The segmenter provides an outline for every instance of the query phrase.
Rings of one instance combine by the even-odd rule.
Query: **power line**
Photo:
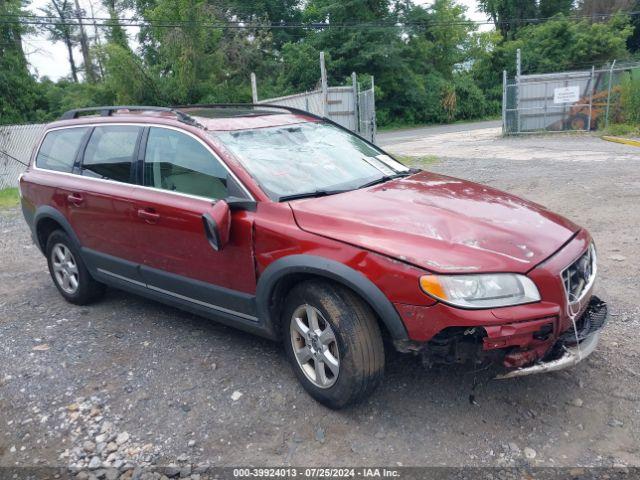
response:
[[[77,26],[79,21],[95,22],[98,27],[111,27],[115,26],[136,27],[179,28],[189,26],[200,26],[219,29],[242,29],[246,30],[275,29],[321,30],[332,29],[376,29],[380,28],[403,29],[415,27],[459,26],[472,25],[506,25],[539,23],[559,18],[555,17],[529,18],[502,20],[495,22],[489,20],[483,21],[472,20],[404,22],[398,21],[356,22],[324,23],[325,22],[305,23],[290,22],[254,23],[237,21],[217,22],[178,20],[165,19],[141,20],[135,17],[121,18],[86,16],[71,18],[61,21],[59,17],[53,16],[26,14],[0,14],[0,24],[13,24],[43,26],[51,25],[66,26]],[[576,15],[560,17],[570,21],[590,20],[611,18],[618,15],[629,16],[640,16],[640,11],[617,11],[619,12],[588,15]]]

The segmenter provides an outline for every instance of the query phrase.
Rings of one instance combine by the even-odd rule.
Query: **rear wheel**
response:
[[[320,402],[331,408],[338,409],[367,397],[380,383],[384,370],[384,350],[381,335],[375,316],[367,304],[350,291],[338,285],[323,281],[307,281],[294,288],[287,297],[282,320],[285,349],[296,375],[308,393]]]
[[[103,295],[105,286],[92,278],[85,265],[77,249],[66,233],[60,230],[53,231],[47,241],[46,252],[49,270],[54,283],[63,297],[71,303],[82,305],[95,301]]]

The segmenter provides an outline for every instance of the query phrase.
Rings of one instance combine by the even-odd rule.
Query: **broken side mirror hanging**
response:
[[[205,234],[209,243],[214,250],[219,251],[228,243],[230,236],[231,216],[229,207],[225,200],[217,200],[212,206],[210,212],[205,212],[202,216],[203,225]]]

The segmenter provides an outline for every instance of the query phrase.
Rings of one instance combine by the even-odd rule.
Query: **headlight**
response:
[[[533,281],[524,275],[501,273],[496,274],[452,275],[425,275],[420,278],[420,285],[423,291],[432,297],[445,303],[464,308],[471,308],[475,309],[501,307],[535,302],[540,300],[540,295]]]

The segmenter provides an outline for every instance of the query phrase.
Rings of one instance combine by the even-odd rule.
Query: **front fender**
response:
[[[256,295],[256,304],[258,315],[267,325],[268,329],[275,332],[278,321],[271,307],[271,300],[279,282],[290,275],[305,274],[321,277],[332,280],[349,288],[360,296],[374,311],[385,325],[393,340],[408,340],[407,330],[394,306],[378,287],[360,272],[347,266],[342,263],[319,256],[301,254],[283,257],[270,264],[264,271],[258,281]]]

